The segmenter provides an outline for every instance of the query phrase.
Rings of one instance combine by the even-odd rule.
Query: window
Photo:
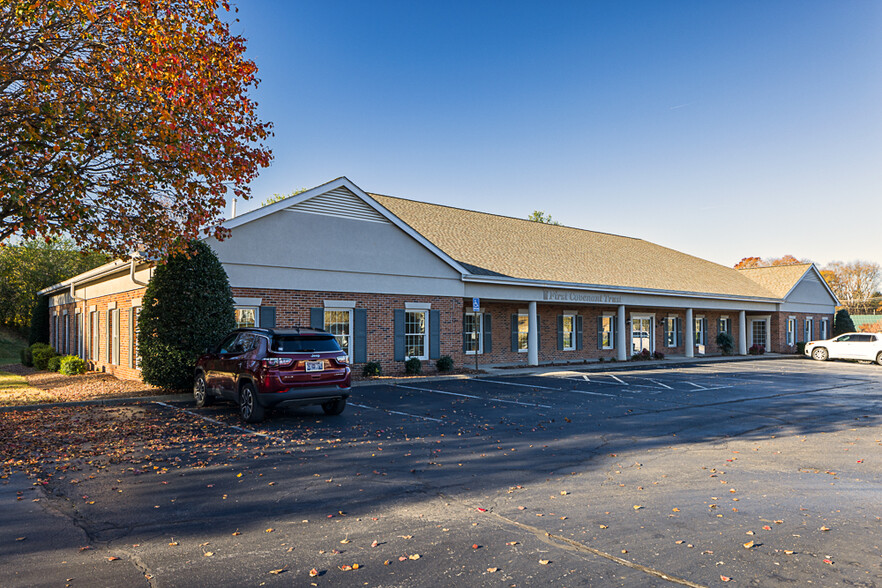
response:
[[[258,311],[257,307],[235,307],[235,319],[237,324],[237,328],[248,327],[259,327],[258,315]]]
[[[563,320],[562,324],[563,350],[575,350],[576,346],[575,335],[575,328],[576,318],[574,314],[564,314],[562,318]]]
[[[110,311],[110,343],[109,350],[110,358],[110,363],[114,365],[119,365],[120,361],[120,313],[119,309],[114,309]]]
[[[694,344],[697,346],[702,345],[706,345],[707,339],[707,322],[705,317],[696,317],[694,320]]]
[[[99,361],[99,324],[100,320],[98,311],[91,311],[90,316],[90,321],[91,325],[90,332],[90,340],[89,359],[95,361]]]
[[[819,327],[820,331],[819,333],[819,337],[822,341],[828,339],[828,319],[824,318],[825,319],[821,319]]]
[[[752,323],[752,341],[753,345],[761,346],[765,348],[767,343],[766,338],[766,324],[765,320],[754,320]]]
[[[731,333],[731,325],[729,317],[721,317],[719,320],[719,333]]]
[[[518,340],[518,352],[527,352],[528,348],[529,319],[529,315],[518,313],[518,332],[517,336]]]
[[[791,346],[795,345],[796,329],[796,317],[790,317],[787,321],[786,344]]]
[[[804,322],[804,341],[807,342],[811,341],[813,336],[813,317],[807,317]]]
[[[415,357],[422,360],[428,359],[428,347],[427,343],[428,321],[428,311],[415,311],[409,310],[405,312],[405,354],[406,358],[410,358]]]
[[[599,322],[599,330],[598,337],[600,349],[613,349],[615,345],[616,316],[601,316]]]
[[[63,352],[65,355],[69,354],[70,346],[70,315],[65,313],[64,318],[64,347]]]
[[[464,319],[464,330],[465,348],[467,354],[483,354],[483,313],[466,313]]]
[[[82,359],[86,359],[85,335],[84,316],[81,312],[76,315],[77,327],[77,342],[78,356]]]
[[[679,346],[679,332],[678,325],[679,319],[676,317],[665,317],[665,347],[675,347]]]
[[[342,309],[338,310],[332,309],[324,309],[324,329],[333,335],[336,339],[340,347],[347,355],[351,362],[352,356],[351,344],[352,342],[352,325],[351,318],[352,312],[348,309]]]

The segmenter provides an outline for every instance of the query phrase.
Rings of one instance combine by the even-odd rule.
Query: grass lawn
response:
[[[2,371],[0,371],[0,390],[6,390],[22,388],[28,388],[29,386],[25,377]]]
[[[6,330],[0,330],[0,365],[16,363],[20,363],[21,359],[20,353],[27,345],[26,341],[20,338],[16,335]]]

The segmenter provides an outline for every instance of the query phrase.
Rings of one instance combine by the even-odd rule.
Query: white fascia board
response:
[[[330,191],[343,187],[347,189],[388,220],[461,274],[464,275],[468,273],[466,269],[412,228],[372,198],[365,192],[347,178],[343,176],[294,196],[289,197],[273,204],[259,208],[224,222],[222,226],[228,229],[232,229],[295,205]]]
[[[799,278],[785,295],[783,298],[784,302],[798,286],[809,272],[814,271],[818,279],[831,297],[835,306],[840,306],[841,302],[832,290],[814,263],[811,263],[810,267],[806,269],[803,275]]]
[[[64,289],[69,289],[72,284],[81,284],[85,282],[92,281],[123,270],[130,271],[131,260],[125,261],[118,259],[98,267],[38,291],[38,295],[43,295]],[[136,263],[151,263],[151,261],[145,258],[141,254],[137,253],[132,255]]]
[[[719,300],[724,300],[780,303],[783,300],[776,298],[770,298],[730,295],[684,291],[663,290],[593,284],[571,283],[527,280],[507,277],[503,278],[488,276],[480,276],[469,274],[462,277],[464,282],[538,287],[552,289],[590,290],[605,293],[622,293],[694,298],[703,298]]]

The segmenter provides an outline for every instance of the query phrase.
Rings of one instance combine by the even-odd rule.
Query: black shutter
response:
[[[491,317],[489,313],[483,315],[483,353],[488,354],[492,352],[492,336]]]
[[[469,351],[468,347],[471,335],[472,334],[465,329],[465,323],[466,316],[463,317],[463,354]],[[477,315],[476,318],[477,321]]]
[[[575,318],[576,326],[576,350],[583,350],[583,317],[578,314]]]
[[[260,306],[259,309],[259,323],[261,328],[274,328],[276,325],[276,311],[275,307]]]
[[[537,354],[541,349],[541,320],[537,312],[536,330],[537,350]]]
[[[564,318],[563,315],[557,315],[557,351],[563,350],[564,344],[563,321]]]
[[[597,348],[602,350],[603,346],[603,315],[597,317]]]
[[[683,340],[683,321],[680,317],[676,317],[676,322],[677,340],[678,346],[683,345],[685,346],[685,342]]]
[[[353,309],[353,340],[354,346],[352,363],[365,363],[367,360],[367,332],[366,309],[360,308]]]
[[[440,344],[441,319],[440,318],[440,310],[429,310],[429,334],[430,338],[429,353],[429,358],[433,360],[439,359],[441,355]]]
[[[393,312],[394,361],[404,361],[405,357],[405,309],[395,309]]]
[[[310,327],[317,329],[324,329],[324,308],[310,308]]]
[[[518,352],[518,314],[511,314],[511,352]]]

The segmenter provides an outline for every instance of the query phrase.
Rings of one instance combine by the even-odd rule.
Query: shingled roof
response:
[[[812,263],[802,263],[798,264],[761,267],[736,270],[759,284],[779,298],[784,298],[806,273],[811,267]]]
[[[763,286],[737,270],[639,239],[537,222],[387,196],[369,194],[380,204],[474,275],[505,277],[527,280],[631,289],[769,299],[781,298]]]

